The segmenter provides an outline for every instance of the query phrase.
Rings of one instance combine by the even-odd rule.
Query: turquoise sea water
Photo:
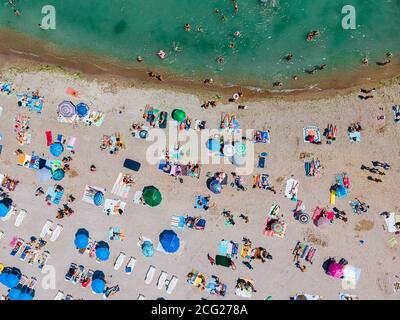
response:
[[[327,63],[325,73],[360,69],[360,60],[367,55],[371,61],[384,60],[387,52],[400,53],[400,0],[267,0],[265,5],[258,0],[237,0],[239,10],[235,14],[232,0],[42,0],[14,0],[22,15],[16,18],[12,9],[6,4],[7,0],[0,0],[5,4],[0,6],[0,26],[13,29],[55,44],[64,50],[77,49],[111,57],[134,64],[136,55],[144,55],[147,66],[164,68],[187,77],[199,78],[209,76],[225,79],[227,83],[244,84],[254,84],[265,81],[284,81],[294,75],[305,76],[304,70]],[[57,30],[43,31],[38,26],[42,18],[41,8],[49,3],[56,8]],[[356,8],[356,30],[345,30],[341,27],[342,7],[349,4]],[[318,29],[321,35],[313,42],[305,41],[306,33]],[[167,58],[161,61],[156,54],[162,48],[167,54]],[[294,58],[289,63],[282,58],[290,51]],[[223,64],[218,64],[215,60],[218,55],[226,58]],[[191,32],[184,32],[184,23],[191,23]],[[234,37],[234,31],[240,31],[240,37]],[[234,48],[229,47],[230,42],[234,42]]]

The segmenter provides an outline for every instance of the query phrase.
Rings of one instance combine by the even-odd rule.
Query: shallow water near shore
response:
[[[91,0],[80,2],[70,0],[38,1],[19,0],[14,2],[22,14],[18,18],[6,3],[0,9],[0,26],[14,30],[52,44],[66,52],[95,54],[112,58],[122,64],[139,65],[135,61],[137,54],[145,57],[145,67],[170,72],[183,77],[197,80],[207,77],[213,77],[229,85],[253,86],[255,91],[260,87],[270,87],[273,81],[283,81],[286,89],[297,88],[290,80],[293,75],[311,79],[316,76],[306,74],[305,70],[311,69],[318,65],[327,64],[326,69],[318,73],[316,78],[338,75],[359,71],[362,57],[368,56],[372,64],[385,59],[386,52],[400,53],[400,42],[394,35],[399,33],[400,25],[397,18],[400,12],[400,0],[373,1],[365,0],[355,0],[351,3],[356,9],[357,30],[344,30],[341,25],[343,6],[350,3],[342,1],[314,1],[310,0],[270,1],[265,5],[258,0],[238,1],[239,10],[235,14],[232,1],[205,0],[201,2],[185,0],[122,0],[117,3]],[[57,30],[41,30],[38,26],[42,19],[42,6],[52,4],[56,9]],[[321,35],[313,42],[305,41],[306,33],[318,29]],[[157,52],[162,49],[168,54],[165,60],[158,59]],[[184,23],[191,23],[191,32],[184,32]],[[289,62],[283,58],[290,51],[294,58]],[[217,56],[224,56],[224,61],[221,65],[215,61]],[[234,37],[234,31],[240,31],[240,37]],[[228,46],[233,42],[234,48]]]

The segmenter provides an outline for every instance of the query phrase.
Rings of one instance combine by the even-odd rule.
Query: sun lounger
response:
[[[44,238],[47,234],[48,236],[51,226],[54,223],[50,220],[47,220],[40,234],[40,238]]]
[[[166,272],[162,271],[158,279],[157,285],[157,289],[160,290],[164,287],[166,280],[168,276],[168,274]]]
[[[71,280],[73,275],[74,275],[76,270],[77,270],[78,266],[74,263],[71,263],[69,268],[64,278],[66,282]]]
[[[125,269],[126,274],[131,274],[134,268],[136,263],[136,259],[133,257],[131,257],[126,266]]]
[[[53,230],[51,236],[50,241],[52,241],[53,242],[57,240],[60,234],[63,229],[63,226],[59,224],[57,224],[56,228]]]
[[[125,254],[121,252],[117,258],[114,264],[114,270],[119,270],[119,269],[122,265],[126,257],[126,255]]]
[[[395,233],[397,230],[397,229],[395,225],[395,213],[391,212],[389,213],[389,217],[385,218],[385,222],[387,227],[387,231],[391,233]]]
[[[290,199],[295,200],[297,201],[298,185],[299,185],[298,181],[292,178],[289,178],[287,181],[285,191],[285,197],[289,198]]]
[[[49,251],[44,251],[40,256],[38,262],[38,267],[40,270],[43,269],[44,265],[46,264],[48,259],[49,259],[50,255]]]
[[[23,209],[21,209],[15,221],[15,224],[13,224],[17,227],[19,227],[24,219],[27,213],[27,211]]]
[[[138,300],[146,300],[144,295],[140,294],[139,295],[137,299]]]
[[[171,294],[175,288],[177,284],[179,279],[175,276],[171,276],[173,277],[168,281],[167,285],[166,283],[167,294]]]
[[[74,300],[72,295],[70,294],[68,294],[65,298],[64,300]]]
[[[71,281],[73,284],[77,284],[80,280],[84,273],[84,267],[83,265],[79,265],[79,267],[75,269],[75,271],[72,276]]]
[[[145,281],[146,284],[150,284],[152,282],[156,269],[155,267],[151,265],[148,270],[146,274]]]
[[[20,256],[20,260],[22,261],[26,261],[25,260],[29,252],[32,248],[30,245],[26,244]]]
[[[1,231],[0,229],[0,241],[4,236],[4,231]]]
[[[64,292],[59,290],[54,298],[54,300],[63,300],[64,296],[65,296]]]

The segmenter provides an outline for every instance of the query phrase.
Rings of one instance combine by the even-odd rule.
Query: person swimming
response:
[[[315,30],[307,34],[307,41],[310,41],[315,40],[313,39],[317,36],[319,36],[319,31]]]

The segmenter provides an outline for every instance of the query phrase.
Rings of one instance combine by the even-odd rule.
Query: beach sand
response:
[[[4,109],[0,118],[3,149],[0,158],[0,172],[21,181],[11,196],[18,209],[26,209],[29,213],[20,227],[16,229],[12,219],[7,222],[0,221],[0,229],[6,233],[0,244],[0,262],[6,265],[19,267],[26,276],[35,276],[39,281],[36,287],[36,299],[53,299],[59,289],[77,299],[101,299],[100,295],[93,295],[90,289],[63,280],[71,262],[104,271],[110,285],[119,285],[121,290],[110,299],[136,299],[140,293],[148,299],[182,299],[219,298],[202,292],[185,282],[185,275],[194,268],[210,277],[215,275],[228,285],[227,299],[239,299],[233,294],[237,277],[253,278],[257,292],[253,294],[253,299],[265,299],[268,295],[275,299],[286,299],[297,293],[317,294],[327,299],[338,299],[339,291],[358,295],[362,299],[398,299],[393,287],[398,270],[399,246],[390,248],[387,242],[393,236],[383,229],[384,220],[379,214],[384,211],[400,212],[400,201],[396,191],[400,182],[400,142],[397,127],[393,124],[391,106],[400,102],[400,85],[394,81],[377,89],[374,99],[363,101],[358,98],[358,92],[311,100],[287,101],[273,98],[260,101],[242,101],[248,106],[248,110],[237,110],[237,104],[221,102],[215,109],[200,109],[204,99],[213,97],[202,92],[198,94],[173,90],[122,86],[117,78],[106,81],[49,70],[20,72],[3,67],[0,80],[14,82],[18,92],[30,92],[38,88],[46,100],[42,115],[18,108],[16,97],[0,95],[0,106]],[[230,173],[235,167],[228,165],[204,165],[200,179],[184,177],[183,185],[146,162],[145,153],[150,143],[130,136],[129,128],[132,122],[141,122],[146,103],[169,112],[178,107],[185,110],[192,119],[206,120],[209,127],[216,128],[222,111],[236,114],[242,128],[271,129],[271,145],[256,145],[255,152],[269,152],[264,170],[255,169],[255,173],[269,173],[278,194],[251,188],[252,176],[245,177],[249,190],[243,192],[227,186],[220,195],[211,195],[217,206],[203,213],[193,208],[196,194],[210,194],[206,186],[205,172],[223,170]],[[75,177],[66,177],[60,184],[77,198],[71,206],[75,211],[75,215],[56,220],[57,206],[46,206],[42,196],[34,197],[34,191],[41,185],[45,191],[54,181],[39,185],[34,170],[17,166],[17,157],[12,153],[19,148],[13,131],[14,119],[18,113],[31,116],[32,144],[21,147],[24,152],[49,155],[44,132],[48,130],[65,135],[78,137],[71,167],[78,173]],[[312,213],[316,206],[327,206],[329,202],[329,188],[334,182],[335,174],[345,171],[352,181],[349,196],[344,199],[337,199],[336,206],[347,213],[348,223],[337,220],[325,230],[310,224],[302,225],[293,218],[295,203],[283,196],[284,184],[287,177],[293,175],[300,183],[298,198],[305,204],[307,212]],[[43,290],[40,282],[46,277],[37,268],[9,255],[11,237],[17,236],[27,240],[31,236],[38,237],[47,218],[63,225],[63,230],[57,242],[48,242],[45,248],[52,254],[47,264],[56,268],[56,288]],[[143,163],[140,172],[133,174],[136,183],[129,195],[124,216],[107,216],[102,210],[81,200],[85,184],[107,188],[106,198],[112,198],[110,191],[118,174],[123,171],[122,164],[126,157]],[[208,220],[205,231],[184,230],[177,232],[185,244],[180,255],[168,255],[158,252],[151,258],[145,258],[136,244],[140,234],[158,243],[158,234],[165,229],[170,229],[171,215],[200,214]],[[225,239],[241,243],[243,237],[250,238],[255,246],[265,247],[274,258],[263,263],[255,261],[253,270],[246,269],[239,258],[235,260],[236,270],[210,265],[206,254],[217,255],[220,240]],[[56,122],[56,106],[64,99],[72,99],[66,93],[67,86],[79,90],[80,98],[71,100],[75,102],[83,101],[107,113],[102,127],[73,126]],[[339,280],[325,274],[321,264],[330,257],[346,258],[350,264],[362,269],[357,289],[344,291]],[[83,226],[93,239],[109,241],[111,251],[110,260],[99,264],[88,256],[79,254],[74,246],[74,233]],[[337,140],[332,144],[311,145],[303,142],[303,126],[314,125],[324,129],[329,122],[338,126]],[[286,238],[281,238],[263,236],[263,226],[268,211],[273,203],[279,204],[284,218],[288,225]],[[307,264],[307,271],[303,273],[294,266],[292,252],[297,241],[305,238],[313,242],[317,250],[313,265]],[[164,198],[160,206],[153,208],[132,204],[133,193],[152,183],[159,188]],[[124,135],[127,149],[114,156],[100,150],[99,145],[103,134],[112,134],[117,131]],[[392,164],[381,184],[368,181],[366,172],[360,170],[361,163],[370,166],[372,159]],[[321,177],[304,177],[304,160],[299,157],[305,152],[319,158],[323,166]],[[171,296],[156,288],[157,278],[162,270],[178,277],[180,281]],[[138,259],[132,275],[126,275],[123,269],[127,260],[119,271],[113,270],[113,263],[121,251]],[[358,143],[350,143],[346,131],[350,123],[359,121],[363,127],[362,140]],[[234,226],[224,226],[223,209],[231,210],[237,215],[243,212],[249,216],[249,224],[238,218]],[[348,203],[357,196],[370,205],[369,213],[355,216]],[[118,226],[125,231],[126,239],[122,242],[108,240],[108,230],[112,226]],[[150,264],[158,268],[153,281],[149,286],[143,281]],[[94,173],[89,171],[90,164],[95,164],[98,170]],[[376,120],[381,113],[386,116],[386,120]],[[0,294],[6,294],[5,286],[0,286]],[[362,246],[358,240],[366,241]]]

